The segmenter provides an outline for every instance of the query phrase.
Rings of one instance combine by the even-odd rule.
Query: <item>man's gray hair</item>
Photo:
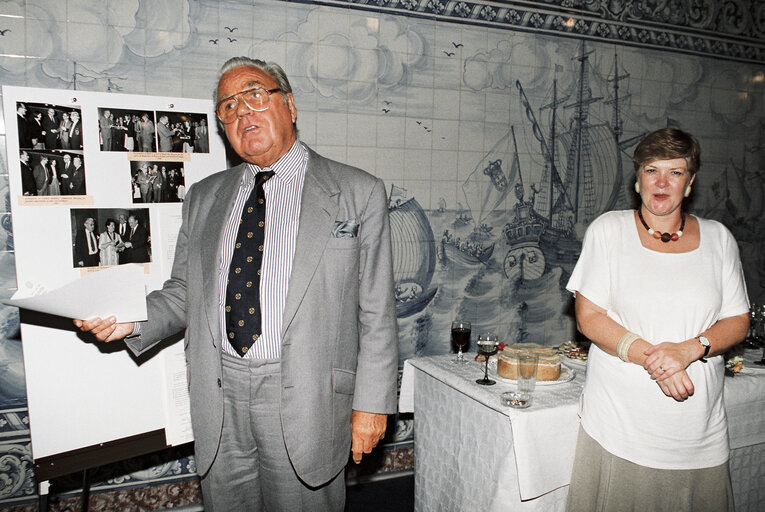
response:
[[[219,100],[218,96],[219,90],[219,85],[222,77],[226,72],[239,67],[247,67],[259,70],[270,76],[276,81],[277,85],[281,92],[282,101],[287,106],[289,102],[286,94],[292,93],[292,88],[285,72],[279,65],[273,62],[268,62],[243,56],[231,58],[223,64],[218,73],[216,84],[213,94],[213,101],[216,108]],[[299,133],[296,122],[293,122],[293,131],[297,137]],[[216,117],[219,127],[223,126],[222,122]]]
[[[287,104],[286,94],[292,93],[292,88],[285,72],[278,64],[257,59],[253,59],[243,56],[231,58],[223,64],[218,74],[215,89],[213,93],[213,100],[216,105],[219,100],[218,95],[218,89],[221,78],[226,72],[239,67],[248,67],[257,69],[271,76],[277,83],[278,88],[281,90],[284,103]]]

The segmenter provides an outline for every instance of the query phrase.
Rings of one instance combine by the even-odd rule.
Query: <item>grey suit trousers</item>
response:
[[[345,483],[343,470],[326,484],[316,488],[305,485],[297,476],[290,462],[283,438],[280,414],[280,359],[245,359],[222,354],[224,409],[223,431],[219,450],[209,471],[201,480],[205,512],[254,512],[343,511],[345,502]],[[305,442],[311,442],[312,432],[306,432]]]

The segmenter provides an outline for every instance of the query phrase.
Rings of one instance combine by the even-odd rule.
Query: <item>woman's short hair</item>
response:
[[[688,133],[676,128],[664,128],[650,133],[639,143],[634,152],[633,161],[636,175],[644,165],[657,160],[681,158],[686,159],[687,170],[694,176],[700,167],[700,146],[697,139]]]
[[[104,224],[107,229],[109,225],[112,224],[116,227],[116,220],[112,218],[107,218],[105,224]]]

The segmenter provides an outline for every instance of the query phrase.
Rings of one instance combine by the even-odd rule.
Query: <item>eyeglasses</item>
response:
[[[261,87],[256,87],[235,94],[219,101],[216,106],[216,114],[221,121],[225,124],[232,123],[237,116],[240,96],[246,106],[251,110],[259,112],[267,110],[270,105],[270,95],[276,92],[281,92],[281,88],[275,88],[267,90]]]

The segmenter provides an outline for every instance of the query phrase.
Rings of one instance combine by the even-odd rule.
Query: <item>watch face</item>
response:
[[[704,348],[704,353],[702,357],[701,356],[701,360],[705,362],[707,360],[703,359],[709,354],[711,346],[709,341],[706,337],[702,336],[698,336],[697,340],[698,339],[700,343]]]

